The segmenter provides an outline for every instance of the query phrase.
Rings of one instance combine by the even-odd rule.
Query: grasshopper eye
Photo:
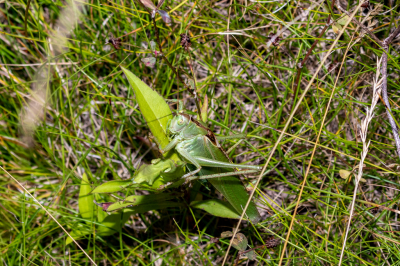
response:
[[[179,120],[178,123],[179,125],[183,125],[184,122],[183,119]]]

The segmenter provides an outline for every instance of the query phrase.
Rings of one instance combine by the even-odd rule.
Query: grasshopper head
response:
[[[189,123],[190,122],[189,118],[181,114],[176,115],[178,116],[173,117],[170,121],[168,128],[169,129],[169,133],[173,135],[177,134],[183,130]]]

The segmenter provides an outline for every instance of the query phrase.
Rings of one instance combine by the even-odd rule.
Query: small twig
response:
[[[390,35],[386,40],[385,38],[384,42],[386,42],[389,46],[394,39],[395,38],[396,38],[399,33],[400,35],[400,26],[391,34]]]
[[[373,33],[366,27],[363,25],[354,17],[352,20],[358,26],[368,33],[369,36],[376,42],[381,46],[382,46],[382,41]],[[350,17],[349,11],[348,13],[340,4],[340,1],[337,2],[337,7],[344,13],[348,16]]]
[[[188,62],[187,62],[192,74],[193,78],[194,86],[194,90],[197,91],[196,80],[192,62],[193,62],[191,55],[190,50],[188,50],[189,59]],[[198,99],[194,99],[196,100],[197,103],[198,101]]]
[[[383,45],[384,52],[382,56],[382,65],[381,70],[383,82],[382,83],[382,97],[384,101],[389,122],[392,128],[392,134],[393,134],[396,145],[397,154],[400,159],[400,139],[397,126],[395,121],[391,113],[391,108],[388,96],[387,89],[387,68],[388,60],[389,46],[390,44],[393,40],[400,32],[400,25],[390,36],[383,41]]]

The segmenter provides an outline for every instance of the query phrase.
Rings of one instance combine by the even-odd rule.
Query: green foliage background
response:
[[[27,12],[27,0],[0,2],[0,167],[0,230],[0,258],[5,265],[89,265],[89,260],[74,244],[66,245],[66,234],[4,170],[14,177],[70,231],[81,227],[94,233],[78,242],[98,265],[118,265],[221,264],[230,239],[215,240],[222,232],[231,230],[236,220],[221,219],[193,209],[178,207],[124,216],[125,225],[119,233],[108,236],[98,236],[99,224],[79,215],[78,197],[84,172],[93,188],[107,181],[129,179],[142,162],[148,163],[159,155],[148,140],[149,129],[140,112],[132,90],[120,66],[126,67],[166,99],[184,99],[187,109],[196,113],[194,100],[174,75],[173,71],[159,58],[154,69],[146,67],[141,59],[150,56],[149,44],[155,35],[154,28],[144,8],[135,1],[84,1],[82,15],[65,40],[64,50],[56,56],[55,47],[49,40],[62,11],[71,1],[31,1]],[[162,8],[169,12],[173,22],[166,26],[157,15],[160,37],[165,55],[178,70],[191,76],[187,54],[180,46],[180,33],[188,33],[192,38],[191,57],[199,97],[209,99],[209,127],[218,134],[227,135],[237,132],[247,133],[249,138],[237,146],[230,154],[235,162],[261,164],[269,154],[290,114],[291,107],[308,83],[336,36],[331,28],[320,38],[302,72],[297,95],[293,90],[298,64],[304,57],[327,22],[329,14],[339,20],[341,12],[335,7],[330,9],[331,2],[294,1],[278,2],[233,0],[229,1],[178,1],[166,0]],[[358,134],[360,122],[370,102],[377,57],[382,57],[382,49],[351,22],[308,92],[268,168],[272,170],[261,182],[254,195],[264,220],[253,227],[244,222],[241,231],[247,238],[249,248],[255,247],[259,265],[277,265],[281,256],[285,265],[337,265],[342,248],[354,183],[354,175],[344,180],[339,174],[339,170],[356,171],[362,147]],[[399,261],[398,213],[399,189],[399,161],[383,105],[379,102],[369,128],[370,149],[366,159],[363,178],[367,181],[360,184],[344,257],[344,265],[393,265]],[[22,138],[21,119],[26,113],[37,78],[36,74],[46,60],[52,63],[52,73],[48,78],[48,102],[43,119],[36,123],[32,147]],[[371,1],[371,11],[383,4],[369,19],[372,31],[382,40],[398,26],[400,0],[392,1]],[[394,118],[398,117],[399,60],[398,39],[390,49],[388,68],[388,92],[392,103]],[[311,168],[285,252],[282,244],[272,249],[263,246],[271,236],[282,241],[286,239],[301,184],[311,158]],[[105,42],[112,36],[122,38],[122,49],[116,50]],[[277,46],[269,45],[270,35],[286,27]],[[200,189],[204,198],[216,196],[212,188],[205,183]],[[310,158],[319,128],[323,130],[315,155]],[[239,253],[234,248],[229,252],[228,262],[233,263]],[[357,20],[364,19],[368,10],[357,13]],[[235,144],[236,139],[223,143],[226,149]],[[253,175],[244,182],[252,189]],[[359,2],[348,1],[349,9]],[[328,111],[325,122],[321,123],[327,107]],[[126,195],[135,193],[134,189],[127,189]],[[375,209],[373,203],[387,207]],[[248,259],[240,259],[239,263],[245,265]],[[96,201],[103,202],[109,199],[100,197]],[[332,103],[328,104],[333,89]]]

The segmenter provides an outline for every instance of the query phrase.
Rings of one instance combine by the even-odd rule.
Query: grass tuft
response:
[[[341,2],[285,1],[165,1],[160,8],[168,13],[171,23],[165,13],[156,14],[154,21],[149,14],[153,5],[144,6],[138,1],[16,1],[0,2],[0,214],[0,255],[3,265],[90,265],[90,258],[98,265],[221,265],[226,256],[226,265],[247,265],[254,256],[259,265],[394,265],[400,260],[398,210],[400,197],[399,162],[396,131],[399,101],[397,93],[399,86],[399,1],[369,1],[369,5],[355,1]],[[80,216],[78,205],[80,186],[84,172],[93,189],[109,180],[128,180],[141,165],[159,156],[158,151],[153,148],[149,129],[140,111],[132,89],[119,66],[127,68],[166,99],[182,99],[191,114],[203,113],[204,99],[208,99],[208,126],[218,135],[248,134],[245,141],[229,139],[222,144],[226,150],[237,144],[229,153],[234,163],[265,164],[268,174],[255,186],[258,175],[246,175],[242,182],[252,191],[263,220],[259,224],[240,223],[240,232],[248,241],[246,251],[228,248],[237,238],[221,237],[221,233],[234,231],[238,220],[218,218],[196,209],[177,207],[131,214],[120,232],[107,236],[99,235],[101,224]],[[67,235],[60,226],[70,232],[77,228],[92,232],[75,243],[65,244]],[[212,185],[204,183],[198,188],[204,199],[217,197]],[[145,195],[144,191],[129,188],[116,195],[121,199],[129,195]],[[190,36],[190,43],[182,44],[181,33]],[[96,196],[96,202],[107,202],[108,196]],[[157,60],[154,67],[147,66],[151,56]],[[190,188],[185,186],[176,189],[185,193]],[[119,39],[117,47],[108,42]],[[163,54],[156,57],[154,50]]]

